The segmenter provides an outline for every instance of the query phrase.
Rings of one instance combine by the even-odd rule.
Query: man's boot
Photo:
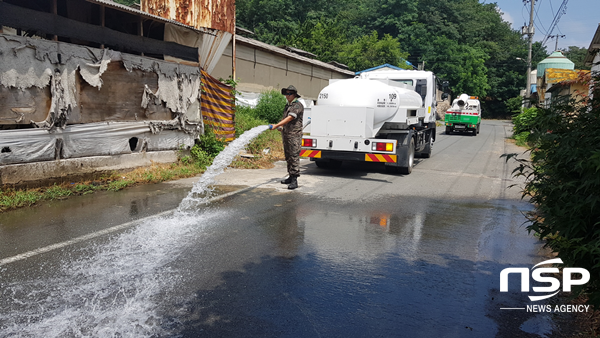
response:
[[[292,177],[291,178],[291,182],[288,186],[288,189],[293,190],[291,189],[296,189],[298,187],[297,178],[298,177],[294,176]]]
[[[286,179],[281,181],[280,183],[283,184],[288,184],[288,185],[292,183],[292,177],[291,175]]]

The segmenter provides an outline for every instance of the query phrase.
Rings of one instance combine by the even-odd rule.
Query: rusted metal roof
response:
[[[212,33],[210,29],[204,28],[198,28],[173,20],[145,12],[138,9],[117,3],[111,0],[85,0],[85,1],[101,5],[115,9],[131,13],[145,18],[162,22],[166,22],[183,27],[196,31],[201,32],[208,33]]]
[[[334,71],[340,73],[354,76],[355,72],[339,68],[327,63],[302,56],[288,51],[278,47],[261,42],[260,41],[248,38],[239,35],[235,35],[236,43],[240,43],[249,45],[275,54],[279,54],[291,59],[295,59],[305,63],[312,64],[316,66]]]
[[[166,19],[174,20],[181,23],[197,28],[205,27],[228,32],[234,35],[235,27],[235,0],[141,0],[141,9],[147,13],[162,17]]]

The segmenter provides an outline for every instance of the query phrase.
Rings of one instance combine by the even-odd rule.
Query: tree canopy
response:
[[[584,70],[590,70],[591,67],[584,65],[584,61],[588,51],[587,48],[582,48],[575,46],[570,46],[565,50],[563,50],[563,54],[570,60],[575,63],[575,69]]]
[[[346,64],[352,71],[359,71],[386,63],[405,68],[409,67],[406,60],[413,64],[425,63],[425,69],[434,71],[439,77],[450,82],[450,86],[454,94],[466,93],[483,97],[484,111],[489,115],[506,113],[506,101],[518,96],[526,81],[526,63],[517,59],[527,59],[527,41],[503,19],[496,3],[481,3],[477,0],[311,0],[301,2],[289,0],[236,0],[237,25],[254,31],[258,40],[276,45],[286,45],[302,49],[317,55],[324,62],[337,61]],[[534,46],[534,66],[548,55],[539,43]]]

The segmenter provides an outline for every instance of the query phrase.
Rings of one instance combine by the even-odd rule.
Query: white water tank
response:
[[[373,80],[354,78],[356,79],[339,80],[332,83],[321,91],[318,98],[317,106],[356,107],[361,107],[374,108],[374,113],[373,124],[376,125],[392,118],[397,113],[399,108],[412,109],[417,109],[422,107],[422,97],[413,90],[391,86],[377,80]]]
[[[458,101],[456,101],[459,106],[461,106],[461,107],[466,105],[468,100],[469,100],[469,95],[465,94],[461,94],[457,100]]]

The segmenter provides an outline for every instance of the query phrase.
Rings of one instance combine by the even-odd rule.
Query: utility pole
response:
[[[564,38],[567,36],[565,35],[552,35],[548,37],[551,38],[556,38],[555,49],[554,51],[558,51],[558,42],[559,38]]]
[[[534,31],[534,22],[533,24],[534,16],[534,10],[535,0],[523,0],[524,2],[531,1],[530,20],[528,27],[523,26],[522,33],[528,35],[528,49],[527,68],[527,72],[526,76],[527,80],[526,95],[526,99],[530,98],[531,92],[531,78],[530,76],[532,64],[532,46]],[[528,31],[525,33],[525,29]]]

